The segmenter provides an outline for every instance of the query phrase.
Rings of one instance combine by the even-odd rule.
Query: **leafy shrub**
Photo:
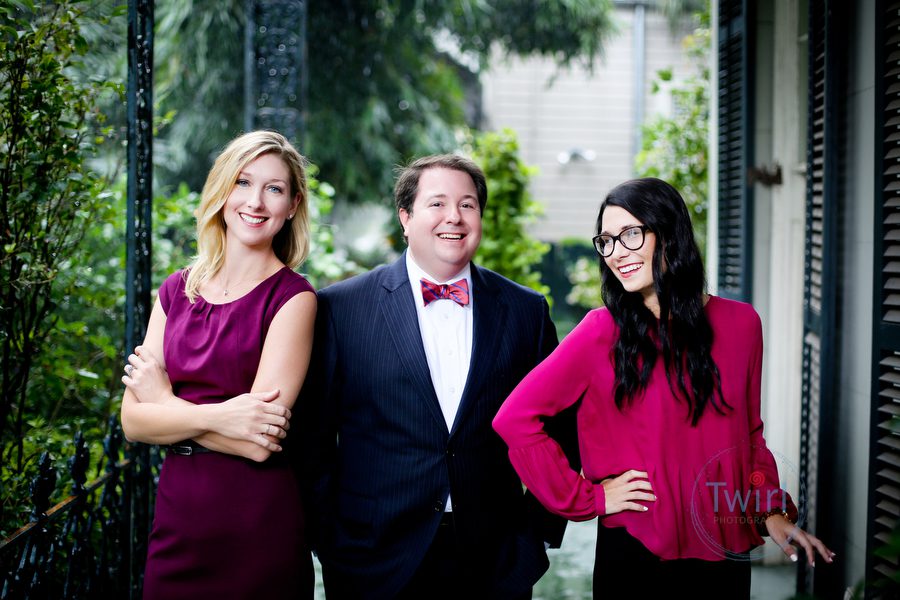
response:
[[[22,436],[26,418],[29,379],[34,370],[36,358],[55,330],[59,319],[53,286],[69,256],[73,255],[106,198],[104,180],[90,169],[88,161],[104,139],[103,116],[95,109],[101,96],[122,91],[116,86],[100,82],[75,80],[71,74],[88,48],[77,22],[84,9],[84,3],[63,1],[32,6],[29,1],[0,9],[0,208],[4,225],[0,231],[0,438],[3,442],[0,467],[13,459],[20,470],[24,463]]]
[[[684,39],[683,44],[696,69],[693,75],[670,87],[674,108],[672,116],[654,116],[642,126],[642,148],[636,159],[636,171],[639,176],[652,176],[665,180],[679,190],[685,200],[690,212],[695,233],[701,252],[705,255],[708,196],[708,137],[710,77],[708,63],[710,48],[709,13],[705,12],[698,15],[698,28]],[[672,70],[664,69],[657,72],[657,78],[653,83],[654,94],[672,81]]]
[[[309,191],[309,211],[311,223],[311,244],[309,257],[299,269],[317,290],[331,283],[362,272],[363,268],[348,258],[345,250],[335,248],[334,236],[330,220],[334,204],[335,189],[330,184],[317,180],[318,168],[312,164],[307,170],[307,179]]]
[[[534,238],[527,232],[527,228],[542,212],[542,206],[532,199],[528,190],[529,180],[536,170],[525,165],[520,158],[516,135],[510,128],[499,132],[488,132],[476,136],[472,143],[472,157],[484,170],[487,180],[489,198],[482,218],[483,226],[483,238],[474,260],[481,266],[491,269],[514,281],[547,295],[550,288],[542,283],[540,272],[537,268],[542,258],[549,250],[549,245]]]

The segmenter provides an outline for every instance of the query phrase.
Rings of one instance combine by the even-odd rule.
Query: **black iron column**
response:
[[[152,187],[152,136],[153,0],[129,0],[128,50],[129,70],[127,89],[128,147],[127,219],[126,233],[127,243],[126,268],[126,354],[143,340],[150,311],[151,273],[151,242],[150,238]]]
[[[301,142],[305,132],[305,115],[307,80],[306,57],[306,0],[247,0],[246,8],[247,22],[245,40],[245,130],[260,129],[275,129],[297,144]]]
[[[143,340],[151,308],[151,206],[152,198],[153,50],[154,0],[128,0],[128,58],[129,68],[127,90],[128,145],[126,290],[125,350],[126,356]],[[139,597],[152,507],[152,492],[149,463],[149,452],[147,446],[139,445],[129,452],[130,459],[135,461],[133,485],[125,485],[125,500],[131,507],[127,534],[123,530],[122,559],[130,578],[128,586],[130,597]]]

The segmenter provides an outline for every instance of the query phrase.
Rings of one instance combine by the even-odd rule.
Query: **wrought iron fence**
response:
[[[68,469],[73,483],[68,497],[51,507],[50,499],[57,486],[58,473],[52,465],[51,455],[45,452],[40,459],[39,472],[31,484],[32,513],[30,522],[0,542],[0,597],[11,600],[18,599],[140,598],[143,566],[153,509],[154,490],[160,462],[158,451],[143,445],[131,445],[124,441],[117,416],[112,416],[109,423],[109,433],[103,442],[102,473],[93,481],[86,483],[90,462],[89,450],[81,432],[75,436],[72,456],[68,460]]]

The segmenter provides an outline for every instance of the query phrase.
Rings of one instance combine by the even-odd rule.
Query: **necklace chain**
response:
[[[233,286],[230,286],[232,290],[236,289],[245,284],[256,280],[258,279],[248,279],[239,282]],[[223,296],[227,297],[229,294],[229,285],[224,285],[223,288]]]
[[[237,289],[246,283],[251,283],[255,281],[261,281],[266,278],[255,277],[250,279],[245,279],[231,286],[227,285],[227,284],[222,286],[222,295],[228,298],[228,288],[230,287],[232,292]]]
[[[247,283],[257,281],[261,281],[267,278],[269,275],[265,276],[260,278],[260,277],[251,278],[243,280],[232,286],[226,285],[228,284],[223,285],[223,291],[222,293],[224,297],[229,297],[229,286],[232,291]]]

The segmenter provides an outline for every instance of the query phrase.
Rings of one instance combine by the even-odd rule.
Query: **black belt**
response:
[[[182,456],[190,456],[195,454],[208,453],[213,452],[213,451],[191,440],[186,440],[176,444],[164,446],[166,450],[175,454]]]

